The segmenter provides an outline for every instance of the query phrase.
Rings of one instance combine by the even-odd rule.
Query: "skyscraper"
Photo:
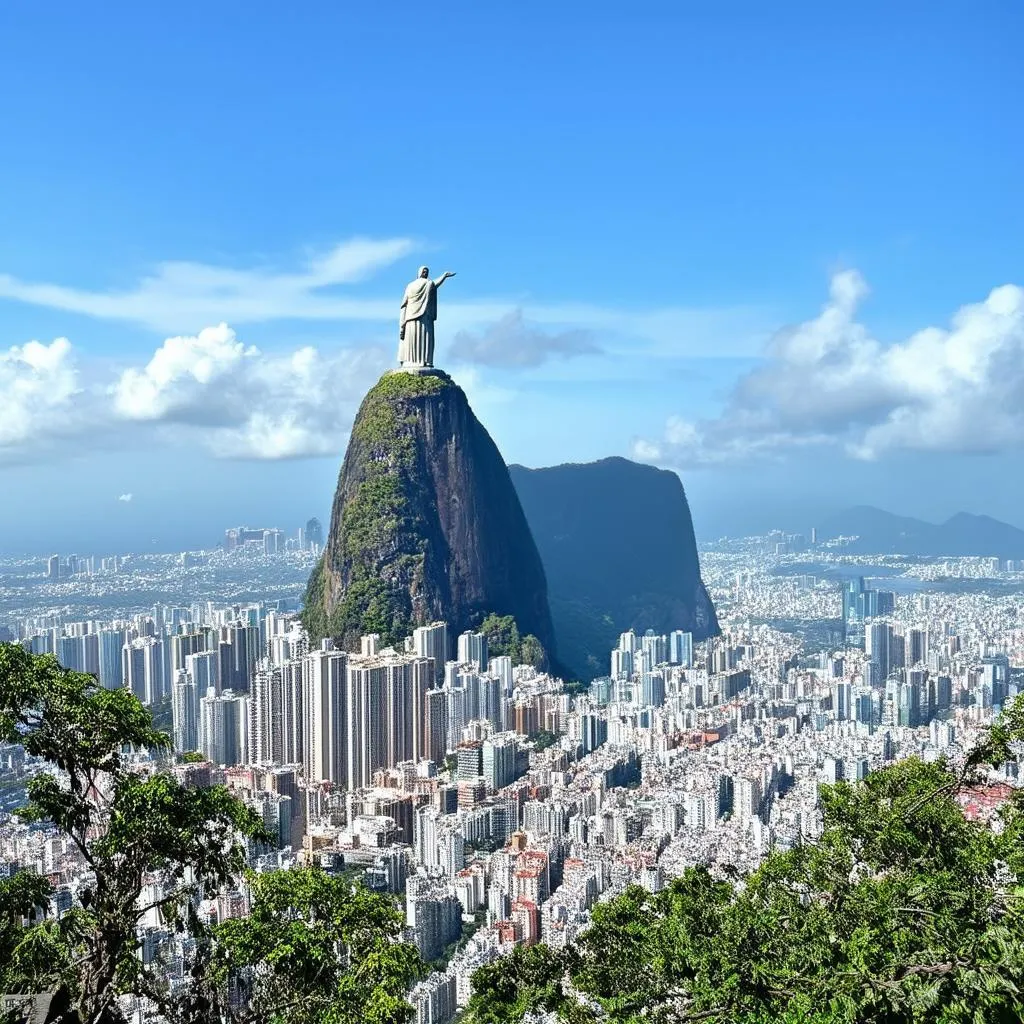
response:
[[[483,633],[468,631],[460,635],[458,639],[458,662],[465,664],[474,664],[482,671],[487,669],[487,639]]]
[[[282,669],[263,659],[257,666],[251,691],[249,729],[249,751],[252,762],[256,764],[285,764],[283,753],[284,741],[283,721],[284,717],[284,698]]]
[[[327,780],[349,788],[354,788],[347,766],[349,751],[347,744],[347,724],[350,711],[346,673],[347,655],[344,651],[322,650],[307,655],[303,660],[303,701],[307,726],[304,741],[304,762],[306,778],[310,783]]]
[[[231,766],[245,763],[249,760],[248,741],[248,696],[227,691],[219,695],[208,695],[200,699],[199,732],[199,749],[217,765]]]
[[[314,516],[306,523],[305,530],[305,543],[311,547],[321,548],[323,545],[323,529],[320,520]]]
[[[386,765],[388,756],[388,739],[387,720],[389,675],[385,665],[374,660],[364,664],[351,666],[348,672],[346,711],[346,756],[348,788],[353,789],[370,785],[374,771]]]
[[[199,750],[198,719],[198,700],[196,684],[186,670],[179,670],[175,675],[172,687],[172,736],[175,750],[184,752]]]
[[[124,684],[142,703],[151,706],[164,697],[163,654],[163,645],[161,640],[153,636],[144,636],[125,644],[122,650],[122,673]]]
[[[417,627],[413,633],[413,649],[419,657],[433,658],[435,679],[440,681],[444,676],[445,665],[449,656],[447,624],[443,622],[435,622],[425,626]]]
[[[108,689],[116,689],[121,687],[124,683],[122,656],[122,651],[125,641],[124,631],[120,629],[103,629],[98,632],[98,678],[101,685]]]
[[[424,716],[424,742],[421,756],[438,764],[442,763],[447,751],[447,691],[439,689],[431,689],[424,694],[425,711]]]
[[[874,678],[879,684],[883,684],[888,677],[890,670],[890,653],[892,630],[887,623],[873,622],[867,630],[865,638],[865,652],[875,666]]]
[[[185,656],[185,669],[193,680],[200,695],[204,696],[211,687],[218,695],[221,691],[219,676],[218,654],[212,651],[205,651]]]
[[[692,633],[676,629],[669,634],[669,663],[687,668],[693,667],[693,637]]]

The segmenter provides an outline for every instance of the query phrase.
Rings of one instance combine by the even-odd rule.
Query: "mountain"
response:
[[[915,518],[898,516],[871,506],[856,506],[832,517],[818,525],[818,537],[824,540],[840,536],[855,536],[859,538],[847,549],[854,553],[886,553],[931,556],[975,556],[1024,559],[1024,531],[988,516],[958,513],[943,523],[934,524]]]
[[[348,648],[357,647],[361,634],[377,632],[386,643],[399,642],[414,626],[445,619],[455,634],[478,625],[488,613],[513,616],[522,634],[536,635],[550,659],[556,653],[543,566],[504,460],[486,430],[476,418],[462,390],[445,374],[437,370],[419,374],[397,372],[385,374],[365,397],[356,417],[338,481],[324,553],[307,586],[303,619],[314,640],[332,635]]]
[[[512,464],[509,469],[544,564],[560,659],[574,677],[586,680],[608,671],[609,654],[620,633],[630,628],[661,633],[677,628],[692,631],[696,642],[719,632],[715,611],[701,579],[691,515],[682,483],[676,474],[616,457],[593,462],[534,469]]]

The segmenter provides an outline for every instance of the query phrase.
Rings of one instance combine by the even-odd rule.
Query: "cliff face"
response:
[[[514,616],[521,632],[537,635],[550,658],[555,651],[543,566],[506,466],[494,442],[473,413],[463,391],[443,373],[428,374],[387,373],[365,397],[356,418],[338,482],[324,555],[309,580],[303,618],[312,637],[338,637],[346,647],[357,646],[360,634],[376,632],[387,642],[399,641],[416,626],[443,618],[455,634],[478,625],[488,612]]]
[[[651,628],[660,633],[675,629],[693,631],[695,642],[719,633],[717,617],[701,578],[691,514],[682,484],[677,474],[615,457],[588,464],[570,464],[540,469],[510,466],[511,475],[544,563],[561,662],[576,677],[586,680],[609,671],[609,653],[621,632],[631,628],[641,631]]]

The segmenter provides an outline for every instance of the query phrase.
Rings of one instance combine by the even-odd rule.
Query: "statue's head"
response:
[[[427,266],[421,266],[417,275],[421,278],[426,278],[429,274],[429,270]]]

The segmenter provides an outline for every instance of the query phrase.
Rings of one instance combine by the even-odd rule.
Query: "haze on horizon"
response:
[[[325,520],[351,421],[362,394],[395,359],[399,295],[419,264],[458,270],[437,320],[437,362],[455,376],[508,461],[537,466],[623,455],[681,472],[699,536],[809,527],[835,510],[862,503],[938,522],[962,509],[1023,525],[1024,261],[1023,140],[1012,130],[1024,91],[1017,43],[1024,21],[1021,5],[984,0],[967,8],[869,2],[847,11],[800,2],[769,10],[750,1],[696,13],[665,2],[627,11],[612,3],[588,4],[587,16],[533,2],[510,9],[455,2],[404,24],[370,5],[355,19],[319,2],[293,12],[262,5],[252,18],[189,1],[162,12],[115,2],[101,8],[9,6],[0,13],[0,89],[11,97],[0,164],[0,455],[6,499],[0,507],[0,551],[171,549],[212,545],[237,522],[295,528],[314,514]],[[414,46],[431,56],[422,81],[410,79],[399,56]]]

